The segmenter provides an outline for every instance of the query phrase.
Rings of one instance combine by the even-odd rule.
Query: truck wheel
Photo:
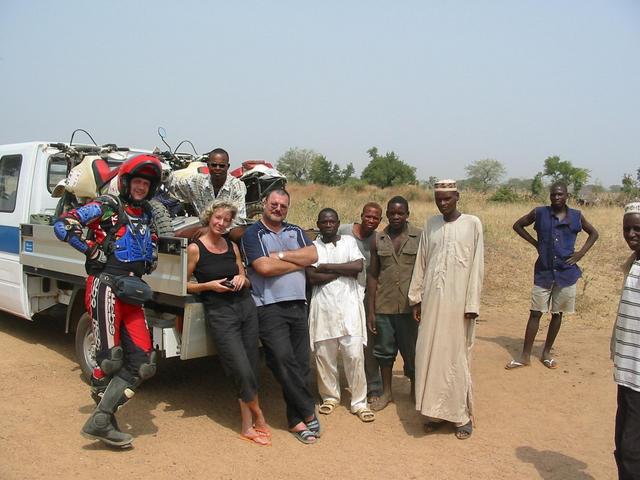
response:
[[[94,335],[91,326],[91,317],[86,313],[84,313],[79,320],[76,328],[75,337],[75,348],[76,358],[82,371],[85,381],[89,381],[92,375],[93,370],[97,365],[95,355]]]
[[[152,210],[154,219],[156,226],[158,236],[174,236],[174,230],[170,215],[167,209],[160,201],[156,200],[150,200],[149,204]]]

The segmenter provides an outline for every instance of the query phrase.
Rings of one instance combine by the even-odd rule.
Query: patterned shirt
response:
[[[612,349],[614,364],[614,381],[619,385],[627,387],[640,392],[640,261],[635,259],[626,278],[620,301],[618,312],[613,335]]]
[[[208,205],[215,199],[221,199],[229,201],[236,206],[237,210],[236,217],[231,226],[241,225],[246,223],[246,210],[245,206],[246,186],[242,181],[235,177],[228,175],[224,184],[216,196],[209,175],[201,173],[196,173],[182,178],[172,180],[171,187],[175,194],[181,201],[191,204],[195,207],[197,213],[201,214]]]

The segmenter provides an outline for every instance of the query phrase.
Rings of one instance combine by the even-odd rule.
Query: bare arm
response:
[[[234,286],[233,290],[236,291],[246,288],[250,287],[250,282],[246,275],[245,268],[242,261],[238,246],[233,242],[231,242],[232,247],[234,252],[238,269],[238,275],[234,276],[232,280]]]
[[[369,329],[374,335],[377,334],[375,319],[375,303],[379,271],[379,258],[377,252],[376,238],[374,237],[371,242],[371,246],[370,251],[371,255],[369,268],[367,272],[367,299],[368,303],[367,308],[367,325]]]
[[[595,243],[599,237],[599,234],[595,228],[587,221],[585,217],[581,213],[581,219],[582,229],[588,234],[588,238],[583,246],[579,251],[574,253],[567,261],[566,263],[570,265],[576,264],[590,249]]]
[[[514,223],[513,228],[517,234],[536,248],[536,251],[538,248],[538,243],[536,239],[524,228],[531,225],[535,222],[535,209],[524,216],[520,218]]]
[[[350,262],[342,263],[332,263],[320,264],[316,269],[318,273],[333,273],[337,274],[341,276],[349,276],[353,277],[358,275],[362,271],[364,264],[363,259],[359,259]]]
[[[292,263],[300,267],[306,267],[311,265],[317,261],[318,259],[317,251],[315,245],[310,245],[298,249],[279,252],[272,252],[269,256],[273,259],[290,263]],[[283,257],[281,260],[278,253],[282,253]]]
[[[207,233],[208,227],[204,227],[198,224],[193,226],[185,227],[175,232],[174,236],[177,237],[190,239],[188,240],[193,241],[206,233]]]
[[[317,268],[310,266],[311,267],[306,267],[306,271],[310,284],[315,285],[319,285],[328,283],[340,277],[342,275],[335,273],[325,273],[319,272]]]
[[[254,261],[251,265],[258,274],[265,277],[270,277],[277,276],[296,271],[303,270],[305,266],[300,266],[296,264],[276,258],[266,257],[260,257]]]

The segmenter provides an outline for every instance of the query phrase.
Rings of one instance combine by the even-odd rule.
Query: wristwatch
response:
[[[279,254],[277,255],[280,260],[284,260],[284,252],[281,251],[277,253]]]

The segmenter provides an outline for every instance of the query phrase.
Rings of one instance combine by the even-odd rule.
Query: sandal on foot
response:
[[[389,395],[382,395],[374,402],[372,402],[371,406],[371,410],[375,411],[379,411],[385,408],[388,404],[393,402],[393,397]]]
[[[305,444],[311,444],[316,443],[317,439],[316,435],[312,431],[305,429],[306,430],[294,431],[289,431],[293,436],[301,442]]]
[[[259,433],[261,435],[270,439],[272,435],[268,425],[267,425],[260,427],[254,425],[253,427],[255,431]]]
[[[305,426],[306,424],[308,430],[311,431],[316,438],[320,438],[321,434],[321,426],[319,421],[317,417],[314,415],[313,419],[307,422],[305,422]]]
[[[555,369],[559,366],[555,359],[551,358],[553,359],[546,359],[542,360],[543,365],[548,368],[551,369]]]
[[[245,434],[241,433],[240,438],[247,441],[252,442],[258,445],[263,446],[271,446],[271,440],[267,437],[259,433],[253,434]]]
[[[353,413],[355,415],[363,422],[367,423],[369,422],[373,422],[375,419],[375,413],[368,408],[364,407]]]
[[[455,435],[457,439],[462,440],[467,439],[471,436],[473,428],[472,426],[472,422],[470,420],[468,423],[462,426],[458,427],[455,428]]]
[[[445,423],[445,421],[428,421],[424,423],[423,428],[424,433],[428,434],[436,431],[440,429]]]
[[[318,410],[319,412],[320,413],[324,415],[328,415],[332,413],[337,405],[337,402],[333,400],[324,400],[322,404],[320,405]]]
[[[518,368],[530,366],[527,364],[517,361],[513,358],[507,365],[506,363],[505,369],[510,370],[516,369]]]

